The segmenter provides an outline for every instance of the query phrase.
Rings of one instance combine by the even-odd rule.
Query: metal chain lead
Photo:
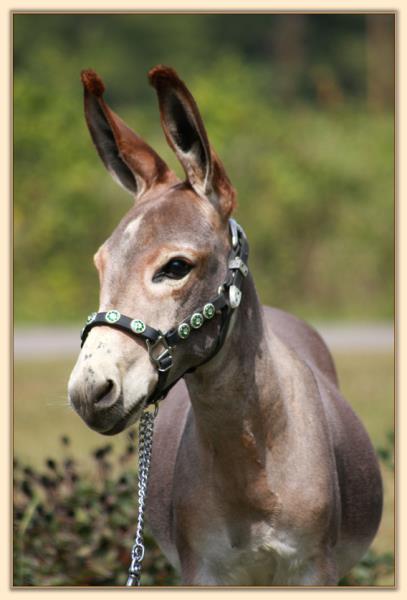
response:
[[[144,523],[144,514],[149,471],[151,460],[152,447],[154,424],[154,420],[158,410],[158,404],[156,404],[154,412],[145,411],[140,418],[139,429],[139,464],[138,487],[138,516],[136,533],[131,552],[131,562],[126,586],[140,586],[141,566],[145,551],[143,535]]]

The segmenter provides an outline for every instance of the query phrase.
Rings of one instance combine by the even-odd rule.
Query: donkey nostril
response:
[[[114,386],[114,382],[110,379],[108,379],[102,386],[98,391],[98,392],[95,398],[95,404],[106,398],[110,393],[112,390]]]

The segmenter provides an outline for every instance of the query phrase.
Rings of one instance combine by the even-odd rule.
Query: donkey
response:
[[[146,516],[163,553],[180,572],[184,585],[310,586],[335,585],[364,554],[378,529],[382,508],[382,481],[376,457],[365,429],[339,391],[334,362],[321,337],[307,324],[282,310],[261,306],[247,263],[247,244],[243,230],[231,218],[237,196],[222,164],[211,145],[194,98],[173,69],[160,65],[149,71],[149,80],[157,93],[162,126],[167,140],[185,171],[186,179],[182,182],[162,159],[111,110],[104,100],[105,85],[93,70],[82,71],[86,122],[103,163],[115,180],[137,200],[93,258],[100,277],[100,312],[89,316],[82,347],[68,384],[69,403],[89,427],[104,435],[115,435],[137,421],[148,404],[167,394],[156,419]]]

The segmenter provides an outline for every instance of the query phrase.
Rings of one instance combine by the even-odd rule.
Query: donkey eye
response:
[[[171,260],[156,272],[153,277],[153,281],[156,282],[162,281],[165,278],[175,279],[179,280],[186,276],[192,269],[193,265],[180,258],[171,259]]]

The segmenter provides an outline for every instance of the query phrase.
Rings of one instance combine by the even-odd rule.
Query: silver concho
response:
[[[178,334],[180,338],[185,339],[189,336],[190,332],[190,328],[189,324],[185,323],[181,323],[178,328]]]
[[[212,303],[208,303],[203,307],[203,311],[202,311],[205,318],[208,319],[208,320],[213,318],[215,314],[215,308],[213,304]]]
[[[142,320],[138,319],[133,319],[130,324],[131,329],[137,334],[140,334],[144,332],[146,328],[146,326],[144,322]]]
[[[107,312],[105,316],[105,320],[110,323],[114,323],[118,321],[120,318],[120,312],[116,310],[111,310]]]
[[[190,325],[195,329],[197,329],[201,327],[204,321],[203,315],[201,313],[197,312],[191,316],[190,323]]]
[[[241,291],[234,285],[231,285],[229,289],[229,300],[231,308],[233,309],[237,308],[240,304],[242,295]]]

